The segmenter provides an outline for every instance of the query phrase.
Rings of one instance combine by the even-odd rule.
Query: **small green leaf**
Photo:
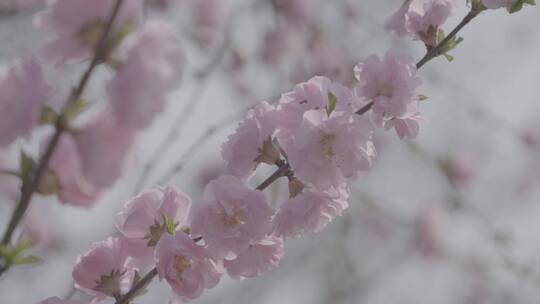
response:
[[[20,173],[23,178],[24,178],[28,177],[33,170],[36,165],[36,163],[32,157],[31,157],[23,151],[21,149],[20,160]]]
[[[429,97],[425,95],[419,94],[418,96],[417,94],[417,99],[420,101],[424,101],[428,99]]]
[[[171,235],[175,234],[176,226],[172,218],[167,215],[163,215],[164,225],[166,229],[167,233],[168,233]]]
[[[79,98],[71,102],[63,109],[63,113],[65,118],[68,122],[72,120],[78,116],[85,108],[87,104],[85,100],[83,98]]]
[[[31,239],[25,239],[17,244],[13,250],[12,253],[13,256],[18,256],[21,254],[33,245],[34,241]]]
[[[445,53],[446,54],[443,54],[447,60],[447,61],[452,62],[454,59],[454,57],[450,55]]]
[[[55,124],[58,119],[59,116],[57,112],[51,107],[47,105],[42,107],[40,118],[40,123],[44,125],[51,124]]]
[[[330,116],[333,111],[334,111],[337,104],[337,99],[335,95],[332,92],[328,91],[328,103],[326,109],[327,115]]]
[[[13,265],[28,265],[37,263],[42,262],[42,259],[36,256],[30,255],[29,256],[19,257],[14,258],[12,262]]]
[[[517,0],[512,6],[509,11],[511,13],[515,13],[519,11],[523,8],[524,4],[532,5],[536,5],[536,4],[535,0]]]

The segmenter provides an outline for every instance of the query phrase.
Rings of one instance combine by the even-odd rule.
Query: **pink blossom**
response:
[[[298,237],[305,233],[313,232],[318,233],[336,217],[340,215],[349,206],[347,201],[349,196],[349,192],[345,185],[338,188],[330,188],[324,191],[319,190],[315,188],[307,188],[297,195],[289,199],[282,204],[273,219],[275,235],[282,237]]]
[[[75,138],[77,146],[82,162],[83,172],[87,180],[94,186],[100,189],[112,186],[117,179],[122,175],[128,155],[133,143],[134,135],[132,130],[119,125],[114,116],[109,113],[102,113],[78,130]]]
[[[98,41],[115,4],[116,0],[57,0],[52,2],[48,10],[37,15],[34,21],[36,26],[52,32],[56,35],[55,39],[45,45],[43,52],[44,56],[59,62],[64,62],[72,60],[83,60],[88,59],[93,55],[93,51]],[[117,35],[126,28],[135,27],[141,22],[143,17],[142,12],[143,0],[131,0],[129,1],[124,1],[118,15],[112,32],[111,37]]]
[[[131,264],[128,251],[121,239],[109,237],[104,241],[94,243],[91,249],[85,254],[78,256],[72,275],[75,282],[75,287],[95,296],[117,296],[124,293],[130,288],[134,275],[134,268]]]
[[[209,254],[204,247],[197,245],[186,233],[178,232],[173,236],[166,234],[157,245],[155,254],[156,266],[160,279],[165,279],[171,287],[179,300],[188,301],[196,298],[200,296],[205,288],[211,288],[218,284],[222,271],[211,258]]]
[[[257,277],[277,266],[283,255],[283,239],[274,236],[270,236],[254,244],[250,244],[248,248],[243,251],[233,260],[224,260],[224,265],[230,277],[237,279]]]
[[[304,113],[302,124],[296,131],[280,135],[278,139],[285,152],[288,156],[289,162],[297,177],[303,182],[308,182],[322,189],[326,189],[332,186],[338,186],[347,180],[356,177],[358,171],[364,171],[369,169],[376,154],[372,139],[373,128],[367,118],[345,112],[337,112],[328,117],[326,111],[311,110]]]
[[[409,0],[402,5],[399,10],[388,17],[385,25],[385,29],[393,31],[400,36],[408,35],[416,39],[420,39],[432,45],[437,33],[438,28],[443,25],[450,15],[456,4],[456,0]]]
[[[57,297],[51,297],[36,304],[84,304],[83,302],[76,300],[63,300]]]
[[[125,205],[123,209],[118,215],[116,219],[116,225],[118,229],[126,238],[138,240],[157,240],[165,231],[163,227],[165,215],[175,223],[178,229],[185,227],[188,223],[188,216],[191,206],[191,199],[184,193],[171,187],[164,188],[166,189],[159,188],[149,189],[145,190],[135,197],[129,200]],[[160,235],[154,235],[152,229],[150,229],[154,226],[163,230],[154,232]]]
[[[417,109],[417,103],[410,103],[406,114],[398,118],[393,118],[385,122],[384,128],[387,130],[394,128],[397,134],[400,139],[413,139],[418,135],[419,131],[419,124],[422,119]]]
[[[68,134],[62,135],[49,163],[49,168],[53,173],[58,183],[58,197],[60,201],[64,203],[82,207],[91,207],[96,201],[99,196],[99,192],[84,178],[81,158],[78,152],[74,139]],[[43,148],[49,144],[48,140],[44,142]]]
[[[491,9],[497,9],[503,7],[505,7],[509,12],[513,6],[518,0],[482,0],[482,2],[486,8]]]
[[[227,142],[223,143],[221,153],[223,158],[227,163],[226,172],[242,179],[246,178],[252,174],[259,162],[259,156],[265,152],[269,153],[273,151],[263,151],[264,141],[272,140],[278,123],[278,118],[276,108],[270,105],[266,102],[262,102],[253,109],[249,111],[245,119],[239,123],[235,133],[229,136]],[[268,149],[274,149],[267,145]]]
[[[209,183],[205,191],[204,199],[195,205],[192,223],[193,234],[202,236],[207,247],[214,256],[220,258],[233,256],[248,248],[249,244],[258,242],[266,235],[270,228],[270,220],[273,213],[272,209],[267,205],[266,200],[262,192],[250,189],[238,179],[230,175],[224,175]]]
[[[154,22],[147,24],[143,32],[132,40],[126,42],[128,51],[114,78],[109,84],[107,88],[113,110],[120,124],[130,128],[139,129],[146,128],[152,121],[157,114],[163,110],[166,96],[179,82],[184,65],[184,55],[182,50],[179,46],[179,40],[172,27],[162,23]]]
[[[399,10],[387,17],[387,19],[384,25],[384,28],[389,31],[394,31],[397,35],[401,36],[410,35],[410,34],[414,35],[416,33],[411,33],[409,29],[409,18],[408,14],[412,4],[415,0],[407,0],[400,6]]]
[[[48,99],[50,88],[46,81],[41,67],[37,59],[31,55],[20,59],[0,78],[0,112],[2,116],[0,120],[0,146],[7,146],[13,142],[17,137],[29,134],[32,129],[38,124],[42,106]]]
[[[336,112],[341,111],[352,112],[353,107],[357,102],[352,91],[341,84],[337,82],[332,82],[328,77],[316,76],[306,82],[298,84],[294,87],[293,91],[283,94],[281,97],[278,110],[279,114],[279,125],[280,133],[285,133],[294,131],[299,128],[302,123],[305,111],[314,110],[326,111],[325,110],[329,103],[329,93],[331,93],[336,97],[337,101],[335,108]]]
[[[418,98],[416,92],[417,87],[421,84],[421,79],[416,76],[416,67],[413,58],[407,55],[395,55],[388,52],[382,61],[375,55],[371,55],[364,61],[355,66],[355,75],[359,82],[356,88],[356,94],[360,97],[367,101],[373,102],[372,112],[372,116],[376,125],[383,126],[389,120],[396,118],[402,118],[414,116],[417,112],[417,108]]]

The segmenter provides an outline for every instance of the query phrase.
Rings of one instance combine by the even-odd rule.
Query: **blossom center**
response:
[[[377,96],[389,97],[388,98],[393,96],[393,88],[391,85],[387,84],[386,84],[382,86],[377,93]]]
[[[192,267],[192,263],[191,260],[186,257],[182,255],[178,255],[174,256],[173,268],[177,271],[177,275],[179,276],[186,270]]]
[[[238,208],[234,208],[232,212],[232,214],[230,214],[226,211],[225,211],[221,214],[221,218],[223,223],[225,227],[229,228],[233,228],[238,226],[242,224],[245,221],[243,221],[241,212]]]
[[[322,132],[320,136],[321,152],[324,157],[328,159],[332,158],[335,154],[334,146],[336,139],[336,135],[334,134],[330,134]]]

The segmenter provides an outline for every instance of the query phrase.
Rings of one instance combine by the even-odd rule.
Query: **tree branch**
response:
[[[33,195],[37,189],[46,170],[49,162],[58,144],[62,134],[66,129],[65,117],[61,114],[55,125],[55,133],[45,149],[45,153],[40,158],[36,169],[29,181],[25,181],[21,187],[21,195],[17,206],[13,212],[1,242],[2,245],[8,245],[16,228],[29,207]],[[63,108],[65,109],[78,100],[82,95],[89,81],[94,70],[102,61],[108,51],[108,41],[113,24],[123,2],[123,0],[117,0],[98,43],[92,61],[80,80],[77,86],[70,95]],[[9,264],[3,268],[9,268]]]

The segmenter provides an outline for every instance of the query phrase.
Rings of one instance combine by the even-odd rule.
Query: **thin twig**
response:
[[[157,268],[156,269],[155,267],[151,270],[138,282],[124,295],[117,299],[118,300],[114,303],[117,304],[126,304],[130,303],[130,302],[134,296],[142,290],[156,277],[158,273]]]
[[[446,46],[448,42],[455,38],[459,31],[464,27],[477,16],[478,16],[478,12],[470,11],[464,18],[437,46],[427,52],[425,56],[416,64],[417,69],[419,69],[432,59],[442,54],[442,49]]]
[[[24,182],[21,188],[21,195],[17,206],[13,212],[10,221],[2,238],[1,245],[7,245],[10,243],[13,233],[29,207],[31,199],[39,185],[55,150],[63,133],[66,129],[65,118],[61,115],[55,125],[55,133],[47,146],[44,153],[40,158],[36,169],[29,181]],[[124,0],[117,0],[100,39],[96,47],[94,56],[88,68],[83,75],[79,83],[72,93],[69,97],[63,109],[65,109],[78,100],[82,95],[91,77],[92,73],[101,62],[107,52],[107,46],[110,33],[116,17]]]

